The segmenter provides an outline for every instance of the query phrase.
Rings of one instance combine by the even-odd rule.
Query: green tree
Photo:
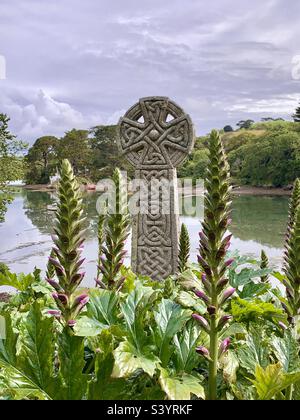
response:
[[[231,125],[226,125],[223,130],[224,130],[225,133],[229,132],[233,132],[234,131]]]
[[[26,182],[28,183],[47,184],[51,175],[55,174],[57,163],[57,152],[59,141],[56,137],[52,136],[45,136],[36,140],[33,146],[30,148],[26,157],[27,168],[26,177]]]
[[[17,181],[22,179],[24,175],[23,155],[26,145],[22,142],[17,140],[15,136],[9,131],[9,117],[5,114],[0,114],[0,222],[4,221],[4,216],[6,211],[7,205],[12,199],[7,187],[9,182]]]
[[[254,121],[250,119],[246,120],[243,120],[239,121],[236,125],[241,129],[249,129],[254,123]]]
[[[294,121],[294,122],[299,123],[300,121],[300,105],[299,103],[299,107],[296,108],[295,113],[292,117],[293,117]]]
[[[129,172],[129,177],[134,173],[131,167],[121,155],[117,145],[117,139],[118,133],[116,125],[105,126],[101,125],[92,128],[90,131],[90,143],[92,152],[91,171],[91,177],[95,182],[101,179],[111,177],[116,167]]]
[[[65,136],[60,139],[58,147],[58,155],[59,161],[65,159],[69,160],[73,168],[74,174],[77,176],[84,176],[89,177],[92,155],[89,143],[89,132],[86,130],[79,130],[73,129],[70,131],[66,132]]]

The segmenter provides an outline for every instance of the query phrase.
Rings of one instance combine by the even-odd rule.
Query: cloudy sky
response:
[[[45,134],[61,135],[71,128],[87,128],[99,124],[116,123],[120,115],[140,97],[155,95],[169,96],[181,105],[192,117],[199,135],[213,128],[221,128],[228,123],[233,125],[241,119],[250,118],[257,120],[268,116],[289,118],[300,98],[300,1],[289,0],[158,0],[1,0],[0,17],[0,55],[6,59],[6,79],[0,80],[0,111],[8,114],[12,120],[12,128],[21,138],[30,142]]]

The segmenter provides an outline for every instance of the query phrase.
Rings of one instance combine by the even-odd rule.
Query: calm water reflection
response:
[[[25,190],[16,194],[14,202],[9,206],[5,223],[0,226],[1,243],[0,248],[0,261],[7,263],[14,272],[31,272],[35,266],[44,270],[51,246],[51,235],[54,219],[54,212],[49,209],[55,202],[55,195],[44,192],[34,192]],[[280,267],[282,255],[282,250],[288,210],[288,197],[283,197],[240,196],[233,199],[233,221],[231,229],[234,236],[231,250],[238,249],[241,253],[257,257],[260,252],[263,247],[268,254],[272,263],[276,267]],[[85,250],[87,278],[86,285],[92,285],[96,270],[95,263],[97,256],[96,235],[97,219],[96,204],[97,194],[86,194],[85,201],[88,219],[90,223]],[[198,244],[198,232],[201,226],[198,218],[191,216],[184,216],[180,219],[187,224],[190,233],[192,244],[192,259],[196,260],[196,251]],[[127,246],[130,251],[130,239]]]

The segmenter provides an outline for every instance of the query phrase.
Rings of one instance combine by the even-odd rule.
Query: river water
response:
[[[44,270],[47,263],[47,259],[52,245],[51,236],[54,219],[54,213],[51,209],[55,203],[55,194],[23,190],[15,195],[15,199],[9,206],[5,222],[0,225],[0,261],[6,263],[12,271],[29,273],[36,267]],[[283,250],[283,245],[288,212],[288,197],[252,196],[234,196],[233,201],[232,224],[230,228],[233,237],[231,250],[237,250],[242,254],[258,258],[263,248],[267,253],[274,268],[280,268]],[[96,271],[97,245],[96,233],[97,225],[97,219],[96,202],[98,198],[96,192],[85,195],[85,202],[89,227],[84,251],[86,276],[85,286],[93,286]],[[191,260],[196,261],[198,241],[198,233],[201,227],[199,216],[181,216],[181,221],[187,225],[190,234],[192,247]],[[130,238],[126,246],[130,255]]]

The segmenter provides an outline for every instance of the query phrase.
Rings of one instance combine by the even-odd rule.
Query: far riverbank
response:
[[[241,195],[276,196],[287,196],[291,195],[291,189],[285,188],[269,188],[263,187],[243,186],[239,186],[232,189],[232,194],[237,195]],[[56,190],[56,186],[39,184],[37,185],[26,185],[22,187],[27,190],[33,191],[48,192],[46,191],[52,192]],[[201,195],[203,191],[201,190],[193,189],[193,195]],[[96,185],[94,189],[90,187],[84,189],[91,191],[96,190]]]

